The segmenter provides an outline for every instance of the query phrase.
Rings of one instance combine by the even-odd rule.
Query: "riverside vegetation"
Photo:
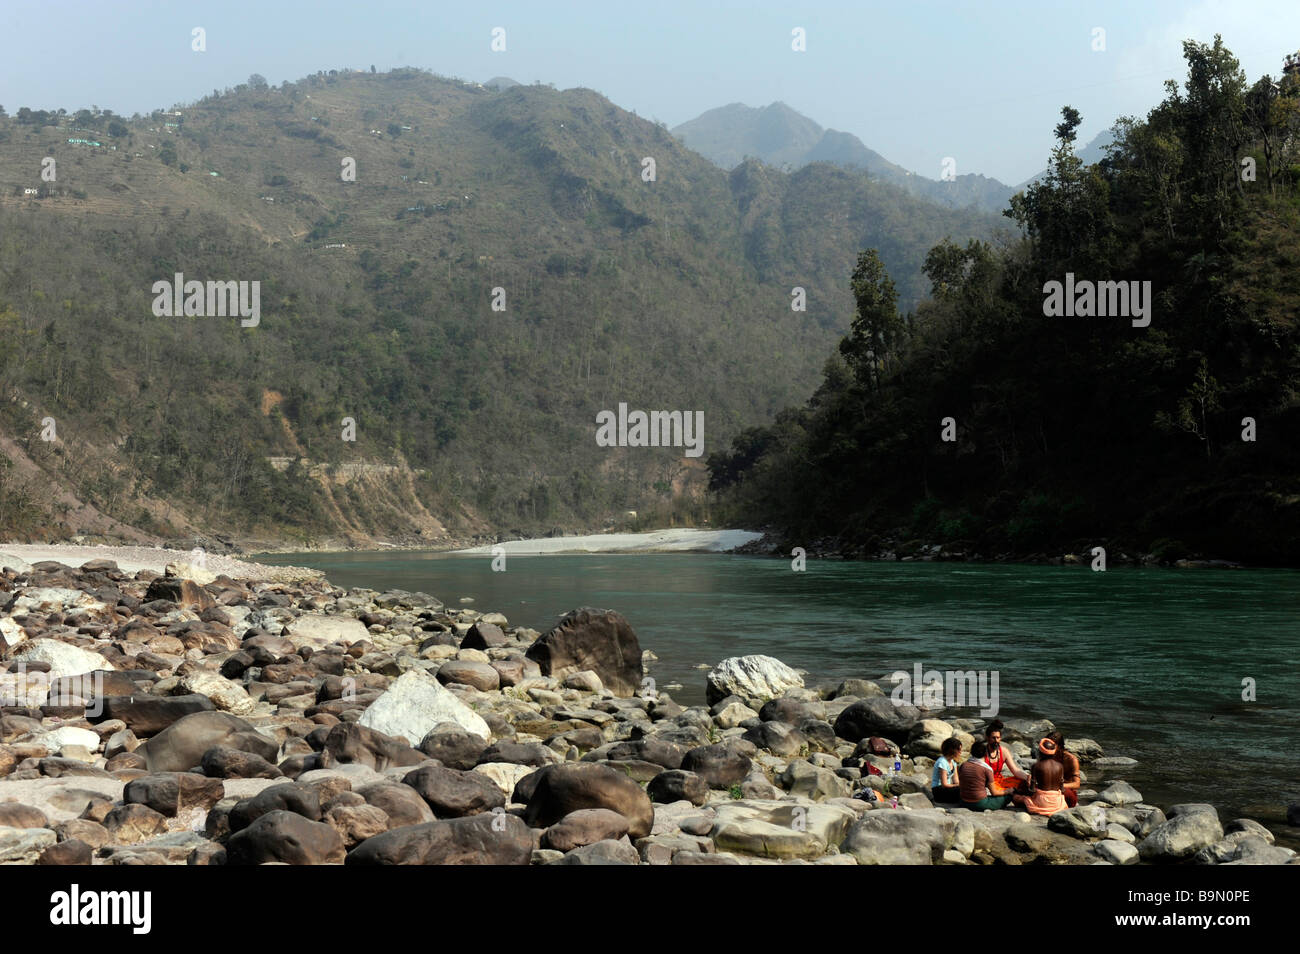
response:
[[[988,559],[1106,548],[1169,562],[1199,556],[1271,565],[1300,565],[1300,301],[1293,278],[1300,266],[1300,65],[1250,83],[1218,37],[1212,45],[1184,43],[1188,74],[1145,119],[1123,119],[1106,160],[1087,166],[1073,152],[1080,114],[1066,106],[1048,174],[1013,198],[1006,213],[1022,227],[1023,239],[1009,244],[941,242],[926,257],[932,296],[913,310],[902,306],[884,256],[864,251],[852,276],[857,314],[811,401],[779,412],[772,425],[745,430],[728,449],[710,456],[711,486],[723,495],[722,523],[770,527],[783,552],[826,538],[825,548],[855,555],[946,553]],[[1149,327],[1124,317],[1069,318],[1045,314],[1044,294],[1070,274],[1151,287]]]
[[[653,652],[643,651],[629,622],[613,610],[575,609],[545,633],[510,625],[504,616],[448,606],[426,593],[337,589],[321,578],[274,582],[214,577],[186,564],[126,575],[105,559],[73,567],[1,558],[3,693],[9,703],[0,716],[0,863],[79,864],[878,864],[1296,864],[1267,828],[1252,819],[1221,820],[1209,804],[1149,805],[1122,777],[1127,758],[1109,756],[1090,738],[1069,740],[1096,786],[1080,792],[1080,807],[1044,818],[1008,811],[976,813],[931,804],[929,771],[943,741],[954,735],[968,746],[981,721],[891,701],[879,684],[860,678],[810,689],[798,673],[769,656],[729,657],[707,673],[709,706],[682,707],[653,685]],[[1048,721],[1009,720],[1003,739],[1026,766],[1029,746],[1052,727]],[[882,793],[883,802],[851,797],[867,786]]]

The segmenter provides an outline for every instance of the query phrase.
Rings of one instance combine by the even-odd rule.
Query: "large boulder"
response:
[[[264,815],[280,811],[292,812],[312,821],[319,821],[321,817],[321,808],[318,794],[312,789],[292,783],[285,783],[268,787],[248,798],[240,799],[229,811],[229,826],[232,833],[242,830]]]
[[[896,703],[888,697],[879,696],[861,700],[850,705],[841,712],[834,724],[834,732],[839,737],[854,743],[873,736],[879,736],[901,744],[908,742],[912,729],[922,721],[921,712],[909,703]]]
[[[471,648],[484,650],[505,645],[509,641],[500,626],[480,620],[471,627],[460,643],[460,648]]]
[[[321,767],[328,768],[341,764],[357,763],[379,771],[390,767],[416,765],[427,759],[423,753],[384,734],[359,723],[339,723],[328,729],[321,755]]]
[[[805,753],[809,746],[809,741],[803,732],[783,722],[771,721],[753,725],[744,732],[742,738],[760,749],[764,749],[779,757],[788,758]]]
[[[685,750],[681,745],[651,736],[646,738],[617,742],[602,749],[605,758],[618,761],[637,760],[652,763],[668,769],[677,769],[682,767]]]
[[[167,830],[166,816],[142,804],[136,803],[126,803],[109,811],[102,821],[102,825],[110,834],[112,842],[120,845],[133,844],[145,841],[163,833]]]
[[[396,782],[367,785],[357,790],[367,803],[384,811],[389,819],[389,827],[394,828],[436,821],[436,817],[426,801],[411,787]]]
[[[871,811],[861,816],[852,826],[840,847],[840,851],[854,856],[860,865],[930,865],[942,861],[944,851],[953,847],[957,833],[957,820],[940,809],[922,809],[913,811],[891,810]]]
[[[540,743],[523,743],[507,739],[498,741],[485,749],[477,759],[476,764],[505,763],[537,767],[562,761],[562,757],[554,750]]]
[[[346,856],[347,865],[526,865],[530,863],[534,844],[533,835],[526,824],[516,816],[501,811],[396,828],[367,839]]]
[[[470,660],[451,659],[444,663],[437,672],[436,678],[442,683],[457,683],[470,686],[481,691],[494,691],[500,688],[500,675],[489,663]]]
[[[410,670],[394,680],[384,692],[368,706],[359,719],[359,724],[390,736],[403,736],[412,745],[418,745],[431,730],[442,723],[454,723],[466,731],[486,739],[491,738],[491,730],[485,721],[433,677],[421,670]]]
[[[914,756],[918,755],[935,758],[940,757],[942,744],[953,735],[953,727],[947,722],[937,719],[923,719],[911,727],[907,743],[903,748],[904,753]]]
[[[1143,801],[1141,793],[1128,783],[1122,780],[1115,780],[1097,796],[1097,800],[1113,806],[1137,805]]]
[[[681,769],[698,775],[710,789],[727,789],[745,779],[749,774],[752,764],[749,757],[724,744],[719,743],[696,747],[689,750],[681,760]]]
[[[763,654],[727,658],[718,663],[707,675],[706,696],[710,706],[729,696],[736,696],[748,705],[756,707],[771,699],[781,696],[789,689],[804,687],[803,678],[791,668],[779,660]]]
[[[623,815],[606,809],[582,809],[569,814],[543,832],[540,840],[541,848],[566,852],[604,840],[618,840],[628,833],[628,821]]]
[[[1176,815],[1152,830],[1139,844],[1141,859],[1149,863],[1181,861],[1194,855],[1202,849],[1212,846],[1224,838],[1224,833],[1216,812],[1193,810]]]
[[[136,749],[136,754],[143,754],[148,772],[185,772],[200,765],[204,753],[215,746],[223,746],[251,752],[269,761],[277,757],[279,746],[275,740],[257,731],[247,722],[229,713],[216,711],[201,711],[182,717]]]
[[[628,818],[630,838],[649,836],[653,825],[654,811],[650,798],[640,785],[617,770],[596,763],[566,763],[541,768],[534,774],[540,776],[527,800],[526,821],[530,827],[548,827],[574,811],[590,808],[607,808]],[[516,787],[516,799],[525,782]]]
[[[479,761],[480,757],[487,747],[486,739],[454,725],[437,727],[419,742],[418,750],[428,757],[437,760],[448,767],[465,770],[472,769]]]
[[[330,825],[314,821],[290,811],[276,810],[260,816],[246,827],[232,835],[226,846],[228,865],[256,865],[268,862],[277,862],[294,865],[340,864],[346,857],[343,837]]]
[[[10,654],[13,659],[26,663],[49,663],[48,679],[81,675],[99,670],[114,670],[114,666],[101,654],[69,644],[53,638],[39,638],[24,641]]]
[[[636,865],[640,863],[640,856],[636,848],[625,837],[618,839],[606,839],[576,848],[551,863],[561,865]]]
[[[284,628],[283,637],[289,640],[295,649],[306,647],[319,649],[334,643],[348,644],[369,638],[369,633],[366,627],[359,619],[342,616],[328,616],[320,614],[305,614],[288,622]]]
[[[226,711],[239,715],[247,714],[255,708],[256,704],[242,686],[216,673],[199,670],[189,673],[181,678],[180,685],[189,693],[207,697],[218,710]]]
[[[103,697],[100,714],[89,718],[96,722],[116,719],[125,722],[128,728],[138,736],[149,736],[160,732],[181,719],[194,713],[216,711],[216,705],[205,695],[194,693],[176,696],[157,696],[140,693],[128,695],[112,695]]]
[[[562,680],[570,674],[588,670],[596,673],[604,687],[618,697],[631,697],[640,689],[643,677],[642,654],[636,635],[629,622],[617,611],[582,608],[568,613],[550,630],[539,637],[527,650],[526,657],[536,662],[543,674]]]
[[[175,817],[183,810],[193,807],[208,810],[224,797],[224,783],[219,779],[211,778],[188,772],[164,772],[142,776],[126,783],[123,796],[124,802],[143,804],[167,817]]]
[[[45,813],[38,808],[20,803],[10,802],[0,803],[0,828],[32,829],[50,827],[49,820]]]
[[[435,765],[424,765],[404,776],[402,782],[415,790],[428,804],[438,818],[464,817],[491,811],[495,808],[504,808],[507,800],[500,787],[491,779],[480,773],[458,770]]]
[[[56,836],[53,831],[45,828],[25,829],[0,829],[0,864],[35,864],[45,850],[56,844]]]
[[[222,746],[214,746],[203,753],[200,765],[203,774],[210,778],[221,779],[276,778],[284,775],[278,767],[260,756],[254,754]]]
[[[822,801],[830,798],[847,797],[850,792],[848,782],[827,768],[813,765],[806,761],[795,759],[790,762],[787,767],[778,777],[779,782],[791,795],[800,796],[816,801]]]
[[[1097,843],[1095,850],[1098,856],[1113,865],[1124,866],[1138,863],[1140,854],[1136,847],[1123,841],[1107,839]]]
[[[387,831],[391,826],[390,820],[386,813],[375,806],[367,804],[340,804],[332,805],[325,814],[324,821],[338,832],[349,850],[365,840]]]
[[[1110,833],[1105,805],[1092,804],[1063,810],[1053,813],[1048,820],[1048,829],[1080,839],[1106,839]]]
[[[710,788],[703,778],[694,772],[677,769],[661,772],[648,782],[646,791],[651,800],[657,803],[672,803],[684,800],[698,806],[703,805],[708,799]]]
[[[216,605],[215,599],[195,581],[176,577],[161,577],[151,581],[145,595],[144,601],[164,600],[198,611],[206,610]]]
[[[1002,833],[1002,846],[994,838],[991,852],[997,860],[1011,864],[1059,864],[1072,865],[1091,864],[1097,860],[1097,856],[1089,845],[1069,835],[1026,822],[1023,815],[1016,813],[1004,813],[1011,815],[1012,823]]]
[[[855,816],[854,810],[839,805],[819,804],[804,800],[771,801],[747,799],[718,804],[710,835],[719,851],[784,859],[819,857],[843,839]]]

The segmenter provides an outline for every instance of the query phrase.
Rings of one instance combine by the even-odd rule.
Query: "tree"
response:
[[[1019,222],[1032,244],[1035,258],[1041,270],[1055,272],[1061,264],[1070,264],[1078,268],[1104,268],[1110,266],[1107,236],[1114,232],[1109,222],[1108,204],[1109,186],[1097,167],[1087,167],[1074,152],[1074,143],[1082,120],[1078,111],[1067,105],[1061,111],[1063,121],[1055,127],[1056,146],[1053,150],[1047,173],[1024,192],[1014,196],[1003,214]]]
[[[247,84],[250,88],[256,91],[264,91],[268,89],[268,84],[266,79],[261,74],[255,73],[249,76]]]
[[[858,381],[875,389],[879,388],[881,371],[889,355],[899,342],[903,329],[903,323],[897,311],[897,295],[894,283],[888,275],[875,249],[869,249],[860,253],[851,280],[851,286],[857,307],[849,336],[841,342],[840,349]]]
[[[1226,233],[1233,193],[1241,194],[1238,159],[1246,138],[1246,80],[1237,60],[1223,45],[1221,36],[1216,34],[1213,47],[1185,40],[1183,47],[1188,66],[1185,94],[1165,103],[1178,114],[1189,153],[1188,169],[1196,182],[1191,202],[1198,210],[1202,236],[1207,244]]]

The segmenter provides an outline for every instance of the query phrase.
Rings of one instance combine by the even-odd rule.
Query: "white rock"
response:
[[[1107,827],[1107,840],[1119,841],[1129,844],[1134,844],[1136,841],[1134,834],[1121,825],[1114,823],[1110,823]]]
[[[11,569],[20,574],[25,574],[31,572],[31,564],[19,557],[9,553],[0,553],[0,568],[6,568]]]
[[[190,692],[208,697],[218,709],[238,715],[246,714],[256,708],[256,704],[242,686],[213,672],[195,671],[180,678],[180,686]]]
[[[33,864],[44,849],[56,843],[55,832],[46,828],[24,829],[2,828],[0,832],[0,864]]]
[[[92,730],[74,726],[63,726],[58,728],[35,735],[31,741],[44,745],[51,751],[57,751],[65,746],[76,745],[83,746],[92,753],[100,747],[100,736]]]
[[[1136,864],[1139,859],[1139,850],[1133,845],[1123,841],[1111,839],[1107,839],[1098,843],[1095,849],[1098,855],[1105,860],[1116,865],[1127,865]]]
[[[536,767],[511,763],[483,763],[476,766],[471,770],[489,778],[498,786],[509,799],[512,794],[517,783],[523,778],[537,770]]]
[[[237,636],[243,637],[246,631],[250,628],[249,617],[253,611],[252,607],[244,606],[223,606],[222,610],[231,620],[231,627]]]
[[[166,565],[165,572],[166,576],[190,580],[201,586],[216,581],[216,575],[208,570],[188,562],[174,562]]]
[[[799,798],[779,801],[755,800],[739,800],[716,805],[715,823],[710,833],[718,848],[728,851],[774,858],[816,858],[825,854],[828,847],[839,844],[855,818],[853,811],[834,805],[819,804],[806,799]]]
[[[773,657],[762,655],[749,655],[724,659],[709,672],[707,677],[710,698],[720,699],[733,694],[747,701],[765,701],[782,695],[787,689],[804,687],[803,678],[790,667]]]
[[[101,611],[107,609],[106,605],[80,590],[60,587],[36,587],[25,590],[17,596],[8,611],[12,615],[20,615],[30,612],[49,612],[56,611],[65,612],[75,609],[90,611]]]
[[[341,616],[329,616],[318,614],[306,614],[286,624],[285,637],[289,639],[297,649],[306,646],[320,648],[336,642],[349,643],[368,638],[369,634],[365,626],[357,618]]]
[[[27,638],[23,629],[11,618],[7,616],[0,619],[0,638],[7,646],[12,647],[23,641]]]
[[[598,693],[604,689],[603,684],[598,674],[592,670],[584,670],[571,673],[564,679],[563,685],[567,688],[576,689],[583,692]]]
[[[414,747],[439,723],[452,722],[469,732],[485,739],[491,739],[491,731],[484,720],[423,670],[411,670],[399,677],[362,713],[357,723],[386,734],[404,736]]]
[[[23,642],[11,653],[14,659],[31,662],[47,662],[52,666],[47,676],[52,679],[67,676],[75,676],[98,670],[113,671],[115,667],[102,655],[52,638],[39,638]]]
[[[125,783],[115,778],[69,776],[58,778],[17,779],[7,778],[3,780],[3,798],[43,810],[51,825],[80,816],[90,800],[100,796],[116,802],[121,802]]]

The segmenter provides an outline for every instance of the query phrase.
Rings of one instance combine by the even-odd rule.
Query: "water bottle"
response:
[[[897,775],[901,773],[902,766],[901,761],[901,754],[895,756],[895,759],[893,767],[893,774]]]

